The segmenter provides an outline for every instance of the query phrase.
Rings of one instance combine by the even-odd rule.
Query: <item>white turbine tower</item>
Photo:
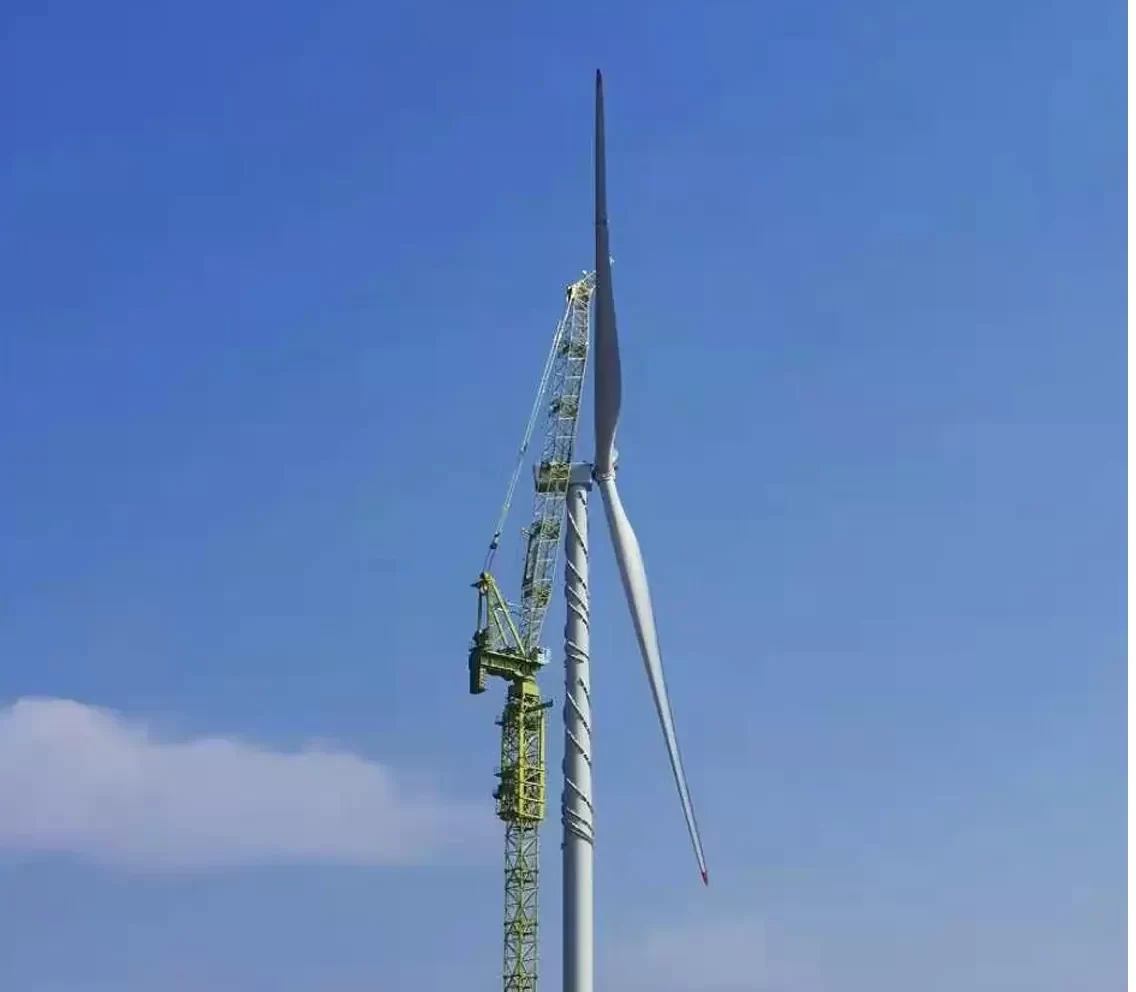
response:
[[[706,863],[677,742],[661,660],[643,557],[617,490],[615,437],[621,402],[620,357],[611,276],[606,201],[606,177],[602,75],[597,70],[595,117],[595,214],[596,278],[593,302],[594,407],[595,451],[593,466],[574,465],[567,494],[566,561],[565,588],[567,603],[564,790],[562,798],[564,895],[563,992],[593,992],[593,808],[591,782],[592,763],[590,714],[587,501],[593,479],[603,500],[609,532],[691,840],[703,882],[708,883]]]

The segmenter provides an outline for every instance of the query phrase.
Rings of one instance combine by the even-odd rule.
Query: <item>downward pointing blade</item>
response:
[[[690,797],[674,727],[673,718],[664,676],[644,563],[638,541],[621,502],[614,477],[596,479],[602,495],[612,541],[640,649],[642,655],[692,844],[704,884],[708,884],[707,869],[692,802]]]
[[[601,494],[620,572],[691,840],[704,884],[708,881],[705,860],[676,737],[663,671],[644,564],[639,544],[622,505],[615,482],[615,436],[621,404],[621,369],[612,283],[607,216],[604,110],[602,76],[597,70],[595,118],[595,195],[596,279],[593,312],[593,344],[596,447],[594,473]]]
[[[603,89],[601,72],[596,73],[595,133],[595,258],[596,280],[593,304],[593,354],[595,374],[594,390],[595,474],[600,480],[614,473],[615,451],[615,436],[621,404],[621,370],[612,283],[606,201],[606,176]]]

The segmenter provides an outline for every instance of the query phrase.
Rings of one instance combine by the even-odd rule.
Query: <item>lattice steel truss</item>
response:
[[[510,683],[504,712],[499,722],[502,728],[500,784],[496,793],[498,815],[505,823],[505,932],[503,971],[505,992],[536,992],[538,968],[539,825],[545,814],[546,775],[545,748],[545,711],[552,703],[542,700],[534,679]]]
[[[536,677],[549,655],[538,645],[551,598],[587,359],[590,307],[596,279],[591,272],[567,287],[565,310],[554,335],[524,439],[483,570],[474,586],[478,589],[478,623],[469,655],[469,690],[475,694],[486,691],[486,676],[496,676],[509,682],[505,706],[498,723],[501,728],[501,756],[495,795],[497,816],[505,823],[505,900],[503,992],[536,992],[538,978],[539,830],[546,808],[546,712],[553,703],[541,697]],[[535,492],[531,522],[521,531],[526,543],[519,605],[508,604],[490,570],[528,447],[542,412],[544,427],[539,455],[533,468]]]
[[[565,312],[558,328],[551,373],[546,394],[549,399],[543,445],[534,472],[535,489],[531,524],[524,530],[527,546],[523,576],[519,627],[523,643],[530,650],[538,646],[551,597],[560,539],[568,477],[576,439],[582,390],[587,358],[590,305],[595,283],[594,272],[568,286]]]

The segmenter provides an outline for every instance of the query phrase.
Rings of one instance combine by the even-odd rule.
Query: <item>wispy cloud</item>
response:
[[[492,835],[491,813],[484,803],[457,803],[399,783],[387,767],[351,753],[318,747],[288,753],[225,737],[162,740],[144,725],[107,710],[61,699],[24,699],[0,710],[0,848],[23,852],[58,852],[138,870],[185,871],[249,864],[315,862],[367,865],[395,865],[467,857]]]
[[[784,987],[772,982],[766,946],[766,929],[760,920],[753,918],[709,920],[652,929],[634,940],[621,944],[608,963],[614,985],[622,988],[666,992],[751,992]]]
[[[1094,907],[1087,912],[1072,899],[1063,904],[1024,907],[1017,898],[999,905],[989,889],[972,897],[943,890],[921,904],[880,890],[870,896],[809,907],[765,906],[762,917],[739,915],[659,925],[615,945],[604,965],[606,984],[631,992],[901,992],[916,988],[926,992],[1003,992],[1008,989],[1059,992],[1082,988],[1123,989],[1123,909],[1115,926]]]

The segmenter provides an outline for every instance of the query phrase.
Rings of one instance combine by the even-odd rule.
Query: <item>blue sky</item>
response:
[[[499,696],[471,699],[464,688],[477,573],[566,283],[590,263],[591,74],[602,65],[608,88],[610,206],[625,373],[621,489],[647,555],[681,739],[710,861],[712,888],[699,886],[609,551],[593,553],[599,987],[672,992],[1122,989],[1124,956],[1125,14],[1119,3],[864,2],[538,5],[429,3],[10,3],[0,19],[0,698],[0,985],[23,992],[332,992],[499,987],[500,856],[489,812]],[[545,831],[544,988],[558,988],[558,825]]]

